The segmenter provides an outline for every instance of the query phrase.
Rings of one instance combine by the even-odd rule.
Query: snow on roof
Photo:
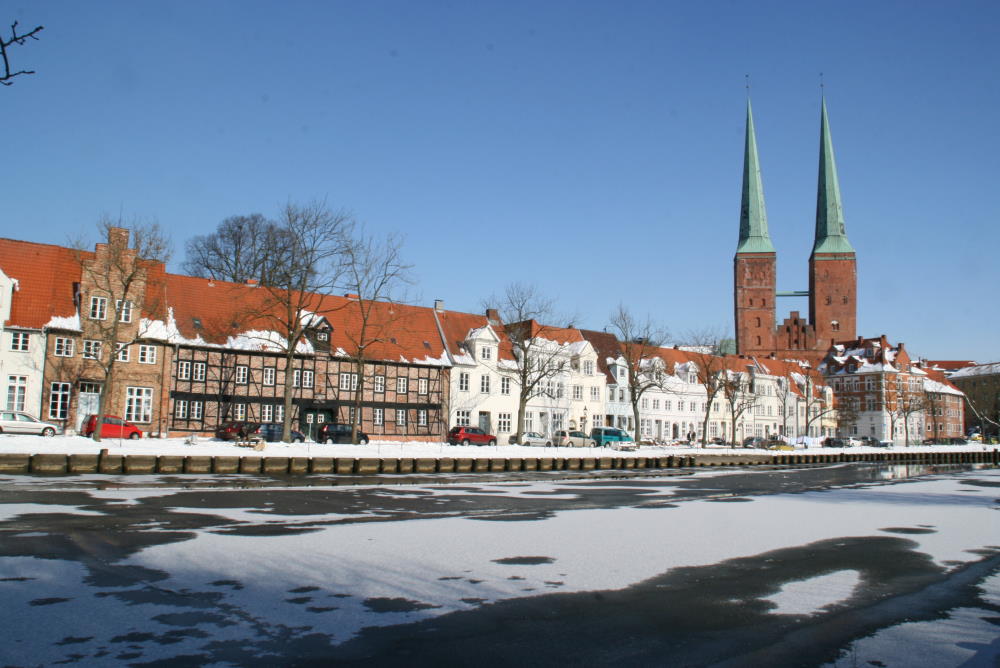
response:
[[[923,384],[924,390],[927,392],[943,394],[949,394],[959,396],[964,396],[964,393],[957,389],[935,380],[928,378],[923,378]]]
[[[43,327],[47,329],[55,329],[79,332],[81,329],[79,313],[78,312],[72,316],[53,316]]]
[[[950,379],[956,379],[986,375],[1000,374],[1000,362],[995,362],[966,367],[958,370],[950,375]]]

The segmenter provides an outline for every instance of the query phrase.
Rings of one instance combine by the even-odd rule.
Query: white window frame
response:
[[[203,402],[201,401],[192,400],[190,408],[190,415],[192,420],[201,420],[203,413]]]
[[[339,379],[339,389],[343,391],[349,390],[354,392],[357,388],[358,384],[358,374],[349,372],[341,372]]]
[[[498,432],[503,433],[510,433],[512,426],[512,413],[502,413],[498,413]]]
[[[491,388],[490,375],[486,374],[481,375],[480,392],[482,394],[491,394]]]
[[[149,424],[152,420],[153,394],[153,388],[149,387],[127,386],[126,390],[125,413],[125,420],[140,424]]]
[[[118,362],[129,362],[130,358],[130,344],[123,342],[116,342],[116,349],[115,360]]]
[[[276,377],[276,367],[264,367],[262,373],[262,384],[265,386],[274,386]]]
[[[408,377],[397,377],[396,386],[396,390],[397,394],[407,394],[409,388]]]
[[[405,427],[407,424],[407,411],[404,409],[396,409],[396,425],[398,426]]]
[[[428,395],[429,391],[429,378],[418,378],[418,395]]]
[[[503,376],[505,377],[501,377],[500,391],[501,395],[510,395],[511,381],[509,377]]]
[[[190,380],[191,376],[191,362],[186,360],[182,361],[178,361],[177,374],[179,380]]]
[[[54,346],[54,355],[60,357],[73,357],[75,349],[74,340],[67,337],[55,337]]]
[[[155,345],[145,344],[141,344],[137,347],[139,348],[138,357],[138,362],[141,364],[147,364],[151,365],[156,364],[157,358],[157,348]]]
[[[129,300],[116,300],[116,310],[119,314],[119,322],[126,323],[130,323],[132,320],[133,303]]]
[[[102,349],[102,342],[97,340],[84,340],[81,352],[82,357],[85,359],[89,359],[100,360]]]
[[[247,385],[249,382],[249,367],[246,365],[237,365],[235,368],[235,383],[239,385]]]
[[[194,362],[192,369],[192,380],[197,381],[205,381],[207,372],[207,364],[204,362]]]
[[[459,391],[469,391],[470,376],[469,372],[459,372]]]
[[[314,371],[310,370],[302,370],[302,387],[309,389],[313,388],[314,382]]]
[[[30,332],[12,331],[11,333],[10,350],[16,352],[28,352],[30,345]]]
[[[384,426],[384,408],[373,408],[373,424],[376,426]]]
[[[292,387],[296,388],[300,387],[301,381],[301,369],[294,369],[293,372]]]
[[[189,404],[188,400],[182,399],[177,399],[175,402],[175,406],[174,415],[175,419],[180,419],[185,420],[187,419]]]
[[[233,419],[238,421],[242,421],[246,420],[247,411],[246,410],[246,403],[234,403],[233,406]]]
[[[50,393],[48,411],[48,419],[59,420],[64,420],[68,419],[72,384],[67,382],[52,382],[50,385]]]
[[[492,359],[492,348],[489,346],[482,346],[480,349],[480,360],[488,360]]]
[[[274,414],[274,406],[271,404],[261,404],[261,422],[273,422]],[[312,413],[308,415],[311,417]]]
[[[385,393],[385,375],[375,375],[373,378],[373,391],[377,393]]]
[[[100,296],[91,295],[89,316],[91,320],[106,320],[107,314],[107,308],[108,298]]]
[[[428,409],[418,409],[417,413],[418,421],[418,426],[425,427],[428,425]]]
[[[457,410],[455,417],[455,426],[470,426],[471,422],[471,410]]]

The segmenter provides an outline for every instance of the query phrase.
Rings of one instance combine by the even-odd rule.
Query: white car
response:
[[[596,447],[596,442],[585,433],[580,431],[574,431],[558,430],[554,432],[552,440],[553,444],[557,446],[580,447]]]
[[[0,433],[4,433],[39,434],[45,436],[53,436],[61,430],[59,426],[43,422],[32,416],[24,412],[12,411],[2,411],[0,414]]]
[[[552,445],[551,439],[546,438],[545,436],[536,432],[530,431],[522,434],[521,444],[528,446],[542,446],[547,447]],[[515,437],[513,434],[509,440],[510,444],[515,444]]]

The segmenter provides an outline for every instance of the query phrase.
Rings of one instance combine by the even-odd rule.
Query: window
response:
[[[276,371],[275,367],[264,367],[262,374],[262,381],[264,386],[275,386]]]
[[[582,400],[583,396],[583,387],[579,385],[572,385],[573,400]]]
[[[563,429],[563,419],[564,417],[562,413],[555,413],[552,417],[552,423],[553,429],[558,430]]]
[[[116,300],[116,309],[119,314],[119,321],[125,323],[131,322],[132,318],[132,302],[128,300]]]
[[[408,392],[408,377],[397,377],[397,383],[396,392],[399,393],[404,394]]]
[[[556,398],[562,399],[565,395],[564,383],[560,381],[557,383],[556,392]]]
[[[106,320],[107,299],[106,297],[92,296],[90,302],[90,319],[97,320]]]
[[[379,426],[384,425],[384,409],[380,408],[373,408],[373,421],[374,425]]]
[[[509,433],[511,430],[511,425],[512,421],[511,419],[512,413],[498,413],[498,431],[502,433]]]
[[[183,380],[189,380],[191,376],[191,361],[179,361],[178,364],[177,371],[178,379]]]
[[[244,365],[237,365],[235,371],[235,380],[236,384],[244,385],[248,384],[249,375],[248,371],[248,367]]]
[[[459,375],[459,391],[468,391],[469,389],[470,374],[466,372],[461,372]]]
[[[83,347],[82,356],[87,359],[99,359],[101,354],[101,342],[94,340],[83,340]]]
[[[458,426],[470,426],[471,411],[467,410],[457,410],[456,413],[455,424]]]
[[[130,347],[127,343],[119,342],[116,345],[116,355],[115,359],[119,362],[128,362],[130,358]]]
[[[279,404],[275,406],[275,417],[274,422],[283,422],[284,418],[284,404]]]
[[[488,346],[484,346],[480,348],[480,359],[487,360],[491,359],[492,355],[492,349]]]
[[[429,391],[429,379],[425,378],[419,378],[418,381],[418,395],[427,395]]]
[[[617,375],[618,379],[622,380],[626,379],[626,369],[624,368],[619,368],[617,372]]]
[[[644,409],[648,409],[649,407],[649,399],[645,397],[644,396],[641,400],[641,408]]]
[[[74,354],[74,342],[71,338],[55,337],[54,354],[61,357],[72,357]]]
[[[481,393],[488,394],[490,393],[490,376],[486,375],[481,375],[481,387],[480,389]]]
[[[204,381],[206,377],[206,363],[202,362],[196,362],[193,364],[192,377],[194,381]]]
[[[192,420],[200,420],[202,417],[202,413],[203,403],[200,401],[191,401],[190,409],[191,408],[190,414]]]
[[[406,426],[407,420],[407,415],[406,410],[402,409],[396,409],[396,424],[399,426]]]
[[[314,371],[310,370],[303,370],[302,375],[302,386],[305,388],[312,388],[314,384]]]
[[[174,414],[176,419],[186,419],[188,414],[189,402],[186,400],[179,399],[175,401],[175,410]]]
[[[125,419],[132,422],[143,423],[147,423],[151,422],[152,412],[152,401],[153,389],[146,387],[126,387],[126,396]]]
[[[358,373],[353,373],[341,372],[339,379],[339,390],[356,390],[358,385]]]
[[[418,414],[418,426],[427,426],[428,422],[428,413],[427,409],[418,409],[417,416]]]
[[[241,421],[246,419],[246,404],[242,403],[237,403],[233,405],[233,416],[235,420],[239,420]]]
[[[48,415],[48,419],[64,420],[68,418],[71,386],[70,383],[60,382],[53,382],[50,386],[50,397]]]
[[[654,399],[653,398],[652,403],[653,410],[660,410],[660,399]],[[718,410],[718,406],[716,403],[716,410]]]
[[[144,364],[156,364],[157,352],[156,346],[143,344],[139,346],[139,351],[138,362]]]
[[[301,379],[301,370],[295,369],[293,371],[293,375],[292,386],[298,388],[296,387],[300,387]]]
[[[384,393],[385,389],[385,375],[376,375],[373,382],[374,392],[379,393]]]
[[[593,375],[594,371],[594,362],[591,360],[586,360],[583,364],[583,373],[587,375]]]
[[[273,422],[274,414],[274,406],[270,404],[261,404],[261,422]],[[312,417],[312,414],[307,415],[307,420]]]
[[[25,332],[15,332],[17,331],[11,333],[11,337],[10,350],[15,351],[24,352],[29,350],[29,333]]]
[[[624,389],[620,388],[619,387],[618,394],[618,401],[620,402],[624,402],[625,400],[625,393]]]
[[[526,410],[524,425],[525,431],[534,431],[534,413]]]
[[[511,387],[511,379],[508,377],[502,377],[501,380],[501,388],[500,390],[502,395],[510,395]]]

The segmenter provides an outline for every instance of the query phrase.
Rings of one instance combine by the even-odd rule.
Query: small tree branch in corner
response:
[[[0,36],[0,56],[3,62],[3,71],[0,75],[0,84],[8,86],[13,85],[11,79],[19,75],[34,74],[34,70],[24,70],[12,71],[11,68],[8,53],[8,47],[16,45],[23,45],[27,39],[32,39],[37,41],[37,34],[45,28],[39,25],[27,33],[19,35],[17,32],[18,21],[14,21],[11,27],[11,39],[5,39]]]

